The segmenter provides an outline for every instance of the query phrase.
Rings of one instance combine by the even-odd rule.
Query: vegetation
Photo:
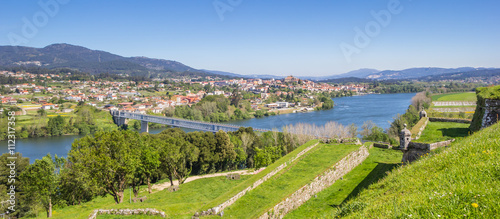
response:
[[[418,140],[414,140],[414,142],[427,143],[432,143],[437,142],[454,139],[462,138],[468,136],[470,131],[468,130],[469,124],[462,123],[442,122],[428,122],[428,124],[422,133],[420,138]]]
[[[386,176],[387,172],[399,166],[402,156],[400,151],[383,149],[375,147],[369,150],[370,155],[368,157],[365,161],[344,176],[343,179],[336,182],[328,188],[317,194],[317,197],[312,198],[297,209],[286,215],[286,218],[333,218],[337,211],[337,207],[351,199],[356,197],[359,193],[365,189],[370,185],[380,180]]]
[[[255,218],[261,215],[288,196],[309,182],[321,173],[332,166],[342,158],[351,152],[359,148],[359,146],[355,145],[321,144],[313,149],[305,156],[288,165],[284,171],[276,175],[256,188],[246,193],[243,197],[239,199],[232,205],[224,210],[224,214],[230,217],[241,218]]]
[[[123,209],[146,208],[154,208],[166,212],[168,218],[191,218],[201,205],[214,199],[240,183],[247,181],[250,176],[242,175],[240,180],[229,180],[224,177],[205,178],[186,183],[179,186],[180,190],[175,192],[170,192],[166,190],[156,192],[149,194],[144,186],[142,186],[138,195],[139,197],[148,196],[146,201],[138,203],[129,203],[130,196],[132,188],[124,191],[125,197],[125,201],[120,204],[116,204],[111,196],[98,197],[89,202],[54,210],[53,218],[66,218],[70,219],[77,218],[87,218],[94,209]],[[97,218],[124,218],[119,216],[104,215]],[[133,218],[156,218],[152,216],[133,216]]]
[[[423,218],[460,218],[464,217],[471,218],[495,218],[500,210],[499,192],[496,188],[500,186],[498,161],[500,157],[500,142],[498,138],[500,134],[500,124],[496,124],[478,132],[471,136],[453,144],[449,147],[423,157],[410,165],[406,165],[394,170],[377,183],[360,192],[358,196],[342,204],[336,216],[345,216],[349,218],[406,218],[410,217]]]
[[[455,93],[441,94],[430,96],[432,97],[432,101],[477,101],[476,94],[472,92],[467,92],[465,93]]]
[[[233,188],[228,190],[223,194],[200,208],[199,210],[205,210],[216,206],[222,203],[240,192],[250,186],[255,182],[271,172],[284,163],[287,162],[305,149],[314,144],[319,142],[316,140],[312,140],[302,145],[295,150],[284,156],[279,159],[275,162],[270,165],[263,170],[254,175],[247,180],[242,182]],[[311,154],[311,151],[306,152]]]
[[[45,110],[41,109],[36,111],[31,110],[26,116],[16,116],[16,132],[15,134],[17,139],[51,136],[55,136],[76,134],[83,135],[92,134],[98,131],[108,131],[118,129],[114,123],[110,114],[106,111],[100,110],[92,106],[82,104],[78,105],[67,105],[65,106],[74,109],[74,111],[70,113],[62,113],[55,110]],[[10,109],[4,110],[4,114],[0,116],[0,125],[4,125],[7,127],[8,118],[5,114],[10,110],[16,111],[15,107]],[[0,132],[0,140],[5,140],[7,135],[7,129],[2,129]]]

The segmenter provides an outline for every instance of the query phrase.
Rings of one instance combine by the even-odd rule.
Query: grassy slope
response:
[[[328,188],[317,194],[317,198],[313,198],[309,200],[303,205],[286,216],[286,218],[332,218],[337,211],[337,207],[349,199],[354,197],[360,192],[371,184],[376,182],[385,176],[387,171],[389,171],[396,167],[401,161],[402,155],[401,151],[384,149],[373,147],[375,148],[370,149],[370,155],[365,161],[343,177],[343,179],[336,182]]]
[[[278,174],[255,189],[249,192],[224,211],[225,216],[237,218],[254,218],[261,215],[278,203],[306,184],[311,182],[315,177],[325,171],[351,152],[359,148],[359,145],[346,145],[320,144],[315,148],[306,156],[287,166],[286,171]]]
[[[432,101],[476,101],[477,99],[476,94],[472,92],[468,92],[464,93],[460,93],[442,94],[432,96]]]
[[[469,135],[469,128],[470,124],[459,123],[443,122],[429,122],[428,124],[422,133],[420,138],[418,140],[414,140],[414,142],[426,143],[430,143],[442,141],[464,137]]]
[[[394,170],[378,183],[372,185],[342,207],[344,214],[351,218],[426,218],[464,218],[496,218],[500,213],[500,162],[500,125],[496,124],[458,142],[438,153],[427,156],[411,164]]]
[[[97,198],[87,203],[77,206],[71,206],[60,209],[55,209],[54,218],[87,218],[93,210],[97,209],[146,208],[155,208],[159,210],[165,211],[170,218],[191,218],[199,206],[204,204],[214,199],[222,194],[229,189],[250,178],[249,176],[242,176],[242,180],[227,180],[226,177],[219,177],[200,179],[181,185],[179,191],[171,193],[166,190],[157,192],[149,195],[144,189],[138,196],[147,196],[147,200],[142,203],[129,203],[129,190],[124,191],[126,195],[123,203],[116,205],[111,196]],[[121,218],[114,216],[100,216],[97,218]]]
[[[262,171],[256,174],[249,179],[241,183],[237,186],[227,190],[227,192],[218,197],[202,207],[198,210],[206,210],[210,208],[214,207],[224,202],[248,187],[258,180],[260,179],[269,173],[282,164],[289,161],[293,157],[294,157],[303,150],[312,145],[318,142],[317,140],[312,140],[301,146],[296,149],[267,167]],[[312,153],[310,151],[301,156],[307,156],[308,153]]]

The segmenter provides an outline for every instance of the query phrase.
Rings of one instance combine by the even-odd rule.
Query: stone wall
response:
[[[474,101],[434,101],[431,103],[435,106],[476,106],[476,102]]]
[[[310,183],[304,186],[285,199],[260,217],[260,219],[275,218],[283,218],[288,213],[300,206],[316,194],[332,185],[339,179],[364,161],[369,155],[368,149],[364,146],[356,151],[352,152],[334,165],[333,167],[317,177]]]
[[[198,212],[193,216],[196,217],[220,214],[224,209],[231,205],[244,195],[249,191],[255,188],[261,184],[266,181],[277,173],[284,169],[287,165],[291,163],[306,153],[310,150],[318,145],[318,143],[317,143],[308,147],[300,152],[295,156],[293,157],[288,161],[276,168],[274,170],[255,182],[250,186],[240,192],[223,203],[217,206],[207,210],[199,213]]]
[[[438,148],[447,146],[454,142],[454,139],[450,140],[444,141],[441,142],[431,143],[424,143],[410,142],[408,146],[408,150],[403,151],[403,155],[402,162],[412,162],[416,160],[421,156],[430,152],[430,151]]]
[[[166,216],[165,212],[154,209],[148,208],[144,209],[100,209],[94,210],[88,218],[89,219],[96,219],[98,215],[108,214],[111,215],[143,215],[160,216],[164,218],[166,217]]]
[[[425,129],[427,125],[430,120],[430,118],[426,117],[422,117],[417,124],[413,127],[411,131],[413,136],[414,133],[415,137],[414,139],[419,139],[421,135],[421,134]],[[423,124],[419,127],[416,126],[423,121]]]
[[[483,107],[484,111],[484,112],[482,120],[481,128],[484,128],[492,125],[496,123],[500,120],[500,100],[486,99],[485,100],[485,106]]]
[[[465,119],[461,119],[445,118],[437,118],[433,117],[428,119],[432,122],[448,122],[461,123],[470,124],[471,122],[471,120]]]
[[[389,144],[381,143],[373,143],[373,146],[378,148],[389,149],[393,147]]]

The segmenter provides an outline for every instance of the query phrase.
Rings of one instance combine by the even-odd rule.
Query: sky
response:
[[[242,74],[260,74],[310,76],[323,76],[343,73],[362,68],[372,68],[380,70],[396,70],[417,67],[440,67],[453,68],[466,66],[477,67],[500,67],[500,12],[500,0],[473,1],[469,0],[438,1],[426,0],[375,0],[371,1],[349,0],[321,0],[311,1],[301,0],[187,0],[183,1],[165,0],[134,1],[128,0],[42,0],[36,1],[0,0],[0,45],[15,45],[41,48],[54,43],[66,43],[109,52],[127,57],[136,56],[174,60],[195,68],[224,71]]]

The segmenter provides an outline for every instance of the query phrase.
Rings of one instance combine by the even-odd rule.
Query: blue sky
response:
[[[390,69],[401,69],[415,67],[500,67],[500,12],[500,0],[476,1],[386,0],[364,1],[356,0],[320,1],[276,0],[214,0],[190,1],[159,0],[151,1],[109,0],[104,1],[86,0],[44,0],[36,1],[0,0],[0,45],[16,45],[36,47],[42,47],[55,43],[66,43],[79,45],[92,49],[102,50],[124,56],[144,56],[178,61],[195,68],[225,71],[243,74],[306,75],[333,75],[361,68]],[[58,10],[51,15],[37,2],[48,3],[57,2]],[[31,23],[36,29],[36,33],[27,32],[23,18]],[[381,22],[372,15],[372,11],[378,14],[390,14],[390,19],[381,15]],[[355,32],[355,28],[361,29],[361,34]],[[356,37],[363,39],[356,43]],[[48,9],[55,11],[53,5]]]

